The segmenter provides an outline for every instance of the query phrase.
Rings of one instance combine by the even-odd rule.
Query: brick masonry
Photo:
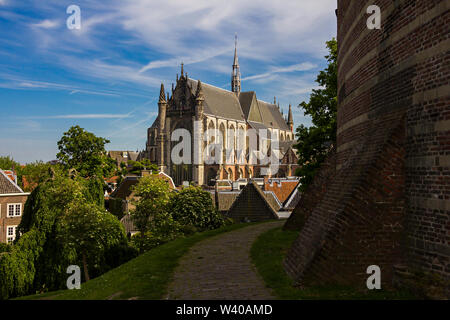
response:
[[[448,1],[429,0],[419,1],[404,0],[364,1],[338,0],[338,132],[336,160],[336,170],[334,179],[323,179],[331,173],[329,168],[323,168],[312,188],[304,195],[305,199],[295,211],[285,228],[301,228],[300,235],[285,260],[286,271],[301,284],[339,283],[365,286],[366,268],[372,264],[380,265],[382,272],[382,285],[389,287],[395,277],[394,266],[404,265],[409,269],[435,275],[445,283],[450,279],[450,121],[450,57],[449,52],[450,6]],[[380,6],[382,14],[381,30],[368,30],[366,8],[373,4]],[[295,217],[302,214],[306,219]]]
[[[24,194],[25,195],[6,195],[0,196],[0,242],[7,243],[7,230],[8,226],[18,226],[20,223],[25,203],[27,199],[28,195]],[[8,204],[21,204],[21,216],[8,217]]]

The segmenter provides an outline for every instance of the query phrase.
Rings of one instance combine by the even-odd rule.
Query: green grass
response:
[[[215,236],[222,233],[253,225],[254,223],[248,224],[236,224],[227,226],[219,229],[196,234],[190,237],[178,239],[160,246],[147,252],[128,262],[106,273],[99,277],[82,284],[80,290],[63,290],[28,296],[16,298],[27,300],[33,299],[70,300],[92,300],[115,299],[151,299],[155,300],[164,298],[173,273],[178,264],[179,259],[196,243],[204,239]]]
[[[293,287],[293,280],[285,273],[282,262],[288,250],[298,235],[298,232],[290,231],[284,231],[280,228],[274,228],[260,235],[254,243],[251,249],[251,258],[259,273],[263,278],[267,287],[271,288],[278,299],[286,300],[333,299],[408,299],[414,299],[416,298],[407,292],[396,291],[392,292],[381,289],[372,291],[366,290],[362,291],[347,287],[328,286],[326,287],[310,287],[302,289]]]

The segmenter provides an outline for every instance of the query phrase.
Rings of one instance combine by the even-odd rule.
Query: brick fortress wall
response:
[[[450,146],[449,27],[450,13],[448,1],[427,0],[421,1],[392,0],[368,1],[338,0],[338,129],[335,179],[328,180],[325,193],[316,198],[322,199],[310,205],[311,211],[285,261],[286,271],[301,284],[339,283],[365,286],[366,268],[373,264],[381,266],[383,286],[390,286],[394,275],[394,265],[404,264],[409,268],[437,274],[445,280],[450,277],[450,211],[449,188]],[[369,30],[365,24],[369,16],[366,12],[367,7],[374,4],[381,8],[381,30]]]

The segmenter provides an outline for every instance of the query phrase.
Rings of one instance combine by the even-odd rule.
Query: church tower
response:
[[[235,51],[234,56],[233,69],[231,79],[231,91],[235,93],[238,96],[241,90],[241,79],[240,70],[237,53],[237,35],[235,35]]]

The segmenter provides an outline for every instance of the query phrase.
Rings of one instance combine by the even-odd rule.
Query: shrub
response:
[[[169,205],[169,210],[175,221],[179,222],[181,225],[194,227],[199,231],[218,228],[224,225],[224,220],[220,214],[217,211],[212,202],[209,192],[203,190],[199,187],[191,186],[182,190],[171,198]]]

